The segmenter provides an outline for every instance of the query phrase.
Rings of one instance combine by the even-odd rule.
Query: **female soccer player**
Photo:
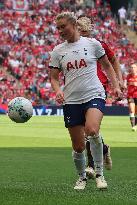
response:
[[[114,54],[114,53],[106,43],[102,41],[100,41],[101,44],[104,49],[107,56],[115,72],[121,88],[124,88],[124,83],[123,81],[119,63],[117,59]],[[88,37],[90,38],[91,37],[91,33],[94,27],[94,23],[92,19],[88,17],[84,16],[80,16],[77,21],[79,31],[81,36]],[[90,142],[86,137],[86,146],[88,161],[88,165],[86,169],[87,175],[92,178],[94,178],[95,174],[94,169],[94,163],[92,155],[90,149]],[[103,149],[104,165],[107,170],[111,170],[112,168],[112,161],[110,153],[110,147],[103,142]],[[107,85],[108,83],[108,79],[107,77],[101,68],[101,67],[100,63],[97,63],[97,74],[105,90],[106,90]]]
[[[102,189],[107,188],[107,183],[104,178],[103,173],[103,152],[102,141],[101,137],[99,133],[100,126],[103,116],[105,105],[105,92],[103,87],[100,81],[97,76],[97,59],[102,64],[111,81],[114,88],[114,92],[117,97],[121,97],[121,93],[118,82],[117,82],[115,73],[105,54],[105,52],[101,45],[97,40],[84,37],[80,37],[80,35],[77,26],[77,20],[73,13],[69,12],[63,12],[56,17],[56,22],[58,31],[60,35],[65,41],[64,43],[60,44],[54,48],[51,54],[50,66],[51,70],[51,82],[52,86],[56,93],[56,99],[58,103],[63,104],[64,118],[66,128],[67,127],[71,137],[73,150],[72,155],[79,178],[74,187],[74,189],[84,189],[87,181],[86,176],[85,168],[86,164],[85,155],[85,134],[90,137],[91,145],[93,153],[93,157],[95,165],[96,176],[96,180],[97,188]],[[64,75],[64,80],[65,82],[63,92],[61,89],[59,83],[59,74],[61,70]]]
[[[137,129],[137,63],[133,63],[130,68],[130,72],[127,76],[127,87],[128,91],[127,95],[128,103],[129,111],[130,119],[132,130],[132,131],[136,131]]]

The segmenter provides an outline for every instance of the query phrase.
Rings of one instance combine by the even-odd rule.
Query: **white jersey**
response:
[[[118,11],[118,15],[119,13],[120,18],[126,18],[126,12],[125,8],[121,7],[123,8],[120,8]]]
[[[72,43],[68,43],[66,40],[64,43],[60,44],[54,48],[51,54],[51,59],[49,64],[50,68],[57,68],[63,72],[65,79],[64,92],[65,104],[79,104],[87,102],[92,99],[96,98],[100,98],[105,99],[105,92],[101,82],[100,81],[97,75],[97,60],[106,54],[105,53],[105,52],[99,41],[93,38],[80,37],[79,41]]]

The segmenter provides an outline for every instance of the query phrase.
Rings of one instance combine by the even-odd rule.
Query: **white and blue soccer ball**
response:
[[[7,112],[10,119],[15,122],[18,123],[24,123],[26,122],[32,117],[33,113],[33,107],[31,102],[27,99],[23,97],[17,97],[13,99],[9,102],[8,107],[8,112]]]

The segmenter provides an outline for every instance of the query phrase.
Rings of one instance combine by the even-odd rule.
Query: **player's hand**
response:
[[[123,96],[123,95],[120,88],[114,88],[114,92],[115,96],[118,101],[122,100]]]
[[[60,89],[56,94],[56,100],[58,104],[63,104],[64,100],[64,94]]]
[[[125,91],[126,87],[123,81],[119,81],[119,86],[122,92]]]

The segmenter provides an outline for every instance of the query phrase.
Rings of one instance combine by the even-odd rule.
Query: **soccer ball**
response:
[[[8,107],[8,115],[11,120],[17,123],[22,123],[26,122],[32,117],[33,113],[33,107],[30,101],[27,99],[23,97],[17,97],[13,99],[9,102]]]

